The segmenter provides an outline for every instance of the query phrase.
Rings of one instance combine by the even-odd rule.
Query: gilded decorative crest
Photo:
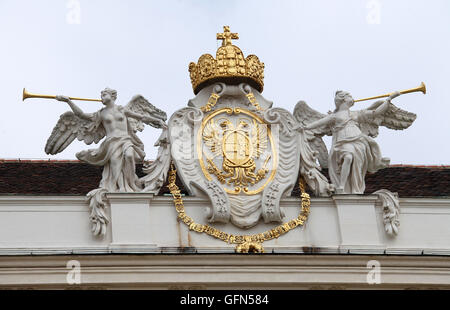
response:
[[[290,195],[295,185],[300,167],[308,177],[306,183],[321,186],[321,180],[316,181],[315,176],[319,173],[312,150],[300,140],[299,134],[294,127],[296,123],[291,113],[285,109],[273,107],[273,103],[262,96],[264,73],[264,65],[256,55],[245,56],[239,48],[231,43],[238,38],[238,34],[231,31],[226,25],[223,33],[217,34],[217,39],[222,40],[222,44],[217,50],[215,58],[209,54],[203,54],[196,63],[190,63],[189,71],[195,97],[189,100],[188,106],[175,112],[169,121],[169,133],[171,145],[171,153],[178,176],[189,196],[207,195],[212,205],[206,209],[206,218],[209,223],[230,223],[241,229],[248,229],[255,226],[262,220],[266,223],[276,222],[281,223],[285,215],[280,206],[281,197]],[[254,240],[234,239],[219,232],[206,225],[195,224],[181,209],[181,201],[177,195],[176,205],[182,219],[192,230],[205,232],[232,243],[236,242],[269,240],[269,236],[260,236]],[[304,222],[282,225],[278,235]]]
[[[271,179],[275,173],[276,167],[277,155],[270,128],[259,116],[245,109],[237,108],[223,108],[212,113],[203,120],[201,128],[198,132],[198,153],[203,172],[209,181],[214,177],[223,185],[226,192],[232,194],[238,194],[242,192],[248,194],[255,194],[261,191]]]

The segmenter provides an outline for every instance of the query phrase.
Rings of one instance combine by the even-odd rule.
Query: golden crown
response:
[[[211,54],[204,54],[198,59],[198,63],[190,62],[189,67],[190,77],[195,95],[204,87],[216,82],[221,81],[232,84],[236,84],[246,82],[260,92],[262,92],[264,84],[263,82],[264,76],[264,63],[260,62],[259,58],[255,55],[250,55],[245,58],[241,50],[230,41],[233,39],[239,39],[238,33],[230,33],[229,26],[224,26],[224,33],[217,33],[217,40],[222,40],[222,46],[216,51],[216,60]]]

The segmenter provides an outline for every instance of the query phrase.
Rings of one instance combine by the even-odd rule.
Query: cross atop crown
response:
[[[232,44],[231,40],[234,39],[239,39],[239,37],[238,33],[231,33],[230,30],[229,26],[224,26],[224,32],[222,33],[217,33],[217,40],[222,40],[222,46],[227,46]]]

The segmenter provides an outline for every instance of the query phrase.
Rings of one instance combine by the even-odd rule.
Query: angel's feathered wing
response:
[[[407,128],[412,125],[416,118],[416,114],[403,110],[390,103],[388,110],[384,114],[373,117],[362,117],[360,120],[360,128],[363,133],[369,136],[374,137],[378,137],[378,126],[384,126],[390,129],[398,130],[402,130]],[[374,104],[367,109],[369,110],[374,110],[384,102],[380,101]]]
[[[203,134],[203,139],[206,146],[209,147],[214,157],[218,156],[222,154],[222,146],[223,130],[214,121],[215,120],[210,120],[212,121],[208,122],[204,129]]]
[[[251,139],[254,152],[254,156],[255,158],[259,158],[260,156],[267,147],[268,146],[268,142],[267,125],[265,124],[260,124],[255,120],[253,120],[252,133],[251,131],[252,137],[252,139]]]
[[[308,139],[312,149],[318,153],[318,157],[317,157],[321,167],[326,168],[328,167],[328,151],[324,142],[322,138],[325,135],[332,135],[331,128],[328,126],[321,126],[311,130],[307,130],[312,134]],[[312,123],[327,116],[311,108],[303,101],[299,101],[295,107],[293,113],[294,118],[303,126],[306,126]]]
[[[69,111],[62,114],[60,118],[47,141],[45,148],[45,153],[53,155],[62,152],[75,138],[89,145],[93,142],[98,143],[106,134],[105,130],[99,118],[98,113],[94,113],[93,120],[85,120],[78,117],[72,112]]]
[[[157,108],[141,95],[135,95],[130,101],[125,108],[135,113],[148,117],[150,116],[165,121],[167,120],[167,116],[165,112]],[[130,124],[134,132],[138,131],[142,131],[144,128],[144,122],[140,121],[133,118],[128,118]],[[156,128],[161,128],[160,124],[156,122],[150,122],[146,124]]]

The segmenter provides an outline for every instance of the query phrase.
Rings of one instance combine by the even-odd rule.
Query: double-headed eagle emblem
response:
[[[202,138],[205,145],[210,150],[209,154],[204,153],[208,172],[216,176],[219,182],[235,186],[234,193],[238,193],[242,190],[248,193],[248,186],[253,185],[265,178],[268,171],[267,165],[271,158],[270,154],[265,157],[262,167],[257,170],[257,165],[256,160],[262,157],[268,146],[268,138],[267,125],[259,123],[256,119],[244,117],[230,119],[222,117],[223,118],[211,118],[204,126]],[[214,160],[222,158],[222,169],[218,168]]]

